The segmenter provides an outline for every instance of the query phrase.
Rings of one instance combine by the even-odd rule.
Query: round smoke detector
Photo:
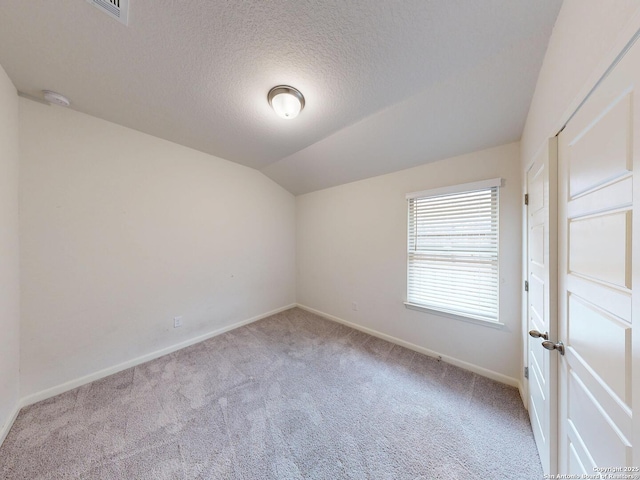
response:
[[[48,90],[44,90],[43,93],[44,99],[51,104],[53,104],[65,107],[69,107],[70,103],[69,99],[63,95],[53,91]]]

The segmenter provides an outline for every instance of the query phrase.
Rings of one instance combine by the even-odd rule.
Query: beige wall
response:
[[[0,443],[5,432],[4,428],[11,419],[18,405],[19,391],[19,329],[20,325],[19,298],[20,294],[19,287],[18,180],[19,151],[18,146],[18,97],[15,87],[0,65]]]
[[[511,379],[519,377],[520,362],[521,232],[521,190],[519,166],[519,143],[514,143],[304,195],[297,197],[297,231],[298,303],[322,312],[490,371]],[[502,330],[426,313],[406,309],[403,303],[406,299],[406,244],[407,212],[406,193],[439,187],[482,180],[501,176],[506,181],[500,191],[500,278],[500,320],[507,325]],[[352,302],[358,302],[358,311],[352,311]]]
[[[77,112],[20,99],[21,208],[20,214],[22,290],[21,380],[22,394],[27,396],[273,310],[295,302],[295,201],[292,195],[254,170]],[[184,327],[173,329],[173,316],[183,316]]]

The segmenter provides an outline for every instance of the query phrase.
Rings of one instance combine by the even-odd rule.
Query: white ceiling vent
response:
[[[87,0],[87,1],[112,17],[116,19],[125,25],[128,25],[128,20],[129,0]]]

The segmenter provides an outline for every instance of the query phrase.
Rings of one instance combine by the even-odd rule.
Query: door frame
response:
[[[549,250],[547,259],[548,277],[546,284],[548,305],[549,339],[557,341],[559,331],[558,318],[558,282],[559,278],[558,259],[558,180],[558,140],[557,135],[546,140],[526,166],[523,181],[525,195],[528,195],[528,174],[540,156],[546,154],[548,158],[548,207],[546,221],[548,228],[544,239]],[[550,362],[550,377],[548,381],[553,383],[549,399],[549,439],[549,470],[544,474],[556,474],[558,465],[558,441],[559,435],[557,422],[559,410],[558,382],[559,378],[559,364],[557,356],[552,352],[545,352]],[[524,291],[522,308],[524,318],[523,333],[523,361],[525,367],[530,368],[529,359],[530,343],[542,349],[541,340],[532,338],[528,333],[530,328],[529,321],[529,291]],[[523,202],[524,228],[523,237],[524,259],[523,273],[524,277],[523,283],[530,280],[529,255],[529,222],[530,218],[528,205]],[[523,389],[525,406],[529,411],[529,382],[531,375],[530,370],[528,377],[523,379]]]

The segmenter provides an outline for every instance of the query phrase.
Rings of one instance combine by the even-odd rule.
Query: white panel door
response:
[[[637,88],[640,81],[640,43],[631,49],[588,99],[559,135],[559,340],[564,343],[565,355],[559,357],[559,473],[593,474],[596,467],[633,467],[632,374],[632,247],[634,171],[638,161],[634,146],[640,145],[639,129],[633,118],[640,119],[640,106]]]
[[[526,184],[528,200],[527,213],[527,279],[528,285],[527,306],[528,328],[529,334],[527,343],[529,380],[529,395],[528,404],[531,423],[538,450],[545,474],[555,473],[557,469],[557,354],[542,348],[541,341],[557,338],[557,138],[553,137],[536,156],[526,175]]]

